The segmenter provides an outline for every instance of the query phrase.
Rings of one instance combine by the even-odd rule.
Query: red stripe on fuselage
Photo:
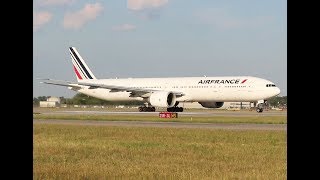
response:
[[[242,81],[241,84],[247,81],[247,79],[246,79]]]
[[[73,67],[75,72],[78,78],[78,79],[82,79],[81,75],[79,73],[75,67],[74,65]]]

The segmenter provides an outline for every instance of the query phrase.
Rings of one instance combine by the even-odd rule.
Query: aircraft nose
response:
[[[281,94],[280,93],[281,91],[280,90],[277,86],[275,89],[275,95]]]

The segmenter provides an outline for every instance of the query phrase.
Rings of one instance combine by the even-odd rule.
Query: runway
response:
[[[35,124],[51,124],[74,125],[97,126],[111,126],[134,127],[147,127],[170,128],[191,128],[196,129],[194,128],[207,129],[214,129],[235,130],[262,130],[283,131],[287,131],[287,124],[258,124],[236,123],[193,123],[171,122],[152,122],[130,121],[104,121],[82,120],[42,120],[34,119],[33,122]]]
[[[179,116],[230,116],[285,116],[287,115],[286,111],[265,111],[261,113],[258,113],[254,111],[200,111],[198,112],[178,112]],[[125,112],[119,111],[92,111],[94,110],[86,111],[83,110],[79,111],[73,110],[67,111],[69,110],[65,110],[63,111],[62,111],[41,112],[41,114],[70,114],[68,115],[75,114],[96,114],[123,115],[139,115],[143,116],[150,115],[154,115],[158,116],[159,112],[141,112],[123,111]]]

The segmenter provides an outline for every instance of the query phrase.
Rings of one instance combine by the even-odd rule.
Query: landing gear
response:
[[[258,101],[258,103],[256,107],[256,111],[259,113],[262,113],[264,109],[264,108],[266,105],[266,101],[265,100],[262,100]]]
[[[183,112],[183,107],[178,107],[179,101],[177,101],[173,107],[171,107],[167,108],[167,111],[170,112]]]
[[[138,108],[139,112],[155,112],[155,107],[150,107],[142,106]]]
[[[166,111],[171,112],[183,112],[183,107],[178,107],[174,106],[166,109],[168,110]]]
[[[263,108],[258,108],[255,110],[259,113],[263,112]]]
[[[147,102],[146,103],[145,101],[144,106],[142,106],[138,107],[139,112],[155,112],[156,109],[152,105]],[[176,106],[180,103],[178,102],[177,101],[173,107],[171,107],[167,108],[167,112],[183,112],[183,107],[180,107]]]

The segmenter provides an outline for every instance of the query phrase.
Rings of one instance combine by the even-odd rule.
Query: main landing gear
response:
[[[139,112],[155,112],[155,107],[150,107],[142,106],[138,108]]]
[[[171,112],[183,112],[183,107],[180,107],[174,106],[166,109],[168,110],[166,111]]]
[[[177,101],[173,107],[171,107],[167,108],[167,112],[183,112],[183,107],[178,107],[179,102]]]
[[[154,107],[147,103],[145,103],[145,106],[141,106],[138,108],[139,112],[155,112],[155,107]],[[183,107],[180,107],[176,106],[180,103],[178,102],[177,101],[173,107],[171,107],[167,108],[167,112],[183,112]]]
[[[155,107],[150,107],[142,106],[138,108],[139,112],[155,112]],[[171,107],[166,109],[168,110],[166,111],[171,112],[183,112],[183,108],[181,107]]]

